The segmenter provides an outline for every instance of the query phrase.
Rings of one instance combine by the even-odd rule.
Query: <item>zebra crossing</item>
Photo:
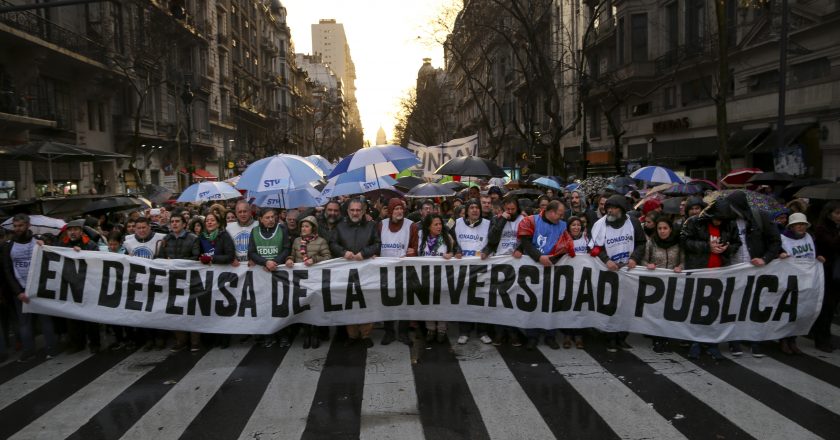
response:
[[[810,349],[812,343],[800,337],[805,356],[786,356],[768,342],[768,358],[730,357],[717,363],[710,359],[690,360],[680,351],[657,354],[650,349],[650,341],[639,335],[630,335],[631,349],[609,354],[594,336],[584,349],[551,349],[542,345],[533,352],[505,345],[497,347],[474,340],[459,346],[452,337],[448,344],[426,346],[418,363],[412,363],[411,348],[399,343],[367,349],[332,341],[304,351],[299,340],[286,348],[241,344],[194,353],[159,351],[76,353],[28,364],[8,363],[0,366],[0,439],[344,439],[537,439],[560,438],[636,439],[704,439],[708,438],[805,439],[836,438],[840,428],[840,353],[825,353]]]

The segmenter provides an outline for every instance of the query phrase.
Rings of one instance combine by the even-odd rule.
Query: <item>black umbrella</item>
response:
[[[157,204],[162,204],[169,200],[173,196],[173,191],[168,188],[161,186],[152,184],[148,184],[145,188],[145,193],[148,199]]]
[[[460,190],[468,188],[468,185],[465,184],[461,182],[455,181],[448,181],[450,182],[443,183],[443,185],[453,190],[454,191],[460,191]]]
[[[833,183],[833,182],[827,179],[817,178],[806,178],[797,180],[789,184],[782,190],[781,194],[783,198],[788,199],[793,197],[796,192],[803,188],[811,186]]]
[[[636,187],[636,183],[634,179],[630,177],[623,176],[619,176],[614,179],[612,183],[615,187],[629,186]]]
[[[840,200],[840,183],[827,183],[829,184],[824,184],[806,187],[799,190],[795,195],[797,197],[826,200]]]
[[[396,180],[396,182],[393,186],[403,191],[408,191],[416,186],[424,183],[425,181],[424,179],[413,176],[406,176]]]
[[[414,198],[441,197],[448,197],[453,196],[456,194],[455,190],[448,188],[445,184],[431,183],[424,183],[414,187],[406,193],[405,197]]]
[[[463,156],[452,159],[445,163],[435,171],[435,174],[444,175],[480,177],[505,177],[506,173],[496,164],[489,160],[483,158],[472,156]]]
[[[143,205],[141,201],[129,197],[119,196],[117,197],[108,197],[91,202],[87,205],[83,211],[86,214],[97,215],[105,213],[122,211],[136,208]]]
[[[544,195],[544,192],[536,189],[527,188],[523,189],[519,189],[508,192],[506,196],[539,196]]]
[[[671,198],[665,199],[662,203],[663,212],[667,214],[679,214],[680,210],[680,206],[683,199],[680,197]]]
[[[12,159],[26,161],[44,161],[48,163],[48,172],[50,188],[54,188],[53,181],[52,162],[55,161],[67,162],[104,161],[130,157],[121,154],[68,144],[49,141],[36,141],[18,146],[6,147],[0,147],[0,156]]]
[[[753,184],[775,185],[792,183],[795,179],[794,176],[786,173],[776,172],[766,172],[754,175],[746,182]]]

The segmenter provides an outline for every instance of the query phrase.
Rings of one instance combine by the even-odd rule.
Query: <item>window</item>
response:
[[[672,109],[676,107],[676,87],[667,87],[663,89],[663,108],[667,110],[668,109]]]
[[[749,91],[754,92],[768,90],[776,90],[779,86],[779,70],[773,70],[771,71],[765,72],[750,76],[748,83]]]
[[[679,26],[678,3],[674,2],[666,5],[666,25],[667,51],[677,51],[679,44]]]
[[[590,138],[600,138],[601,134],[601,112],[600,107],[596,106],[592,108],[591,107],[589,115],[590,121],[589,134]]]
[[[790,75],[789,80],[790,84],[797,84],[824,77],[829,76],[831,72],[831,66],[828,58],[823,57],[818,59],[813,60],[793,65],[790,70]]]
[[[693,55],[702,50],[705,34],[706,27],[705,4],[705,0],[686,0],[686,15],[685,42],[688,55]]]
[[[682,105],[686,106],[702,102],[710,99],[712,91],[712,79],[710,75],[705,77],[685,82],[681,86],[681,91]]]
[[[647,23],[647,14],[633,14],[631,17],[631,29],[632,61],[637,62],[648,61],[648,46]]]
[[[631,116],[641,116],[649,114],[651,110],[651,102],[645,102],[632,106]]]
[[[625,36],[624,25],[625,21],[623,16],[618,20],[617,39],[617,60],[619,66],[625,64]]]

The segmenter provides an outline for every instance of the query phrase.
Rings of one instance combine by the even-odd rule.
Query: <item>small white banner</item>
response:
[[[563,259],[555,266],[546,268],[535,264],[530,258],[494,257],[484,260],[475,257],[447,260],[437,257],[411,258],[374,258],[361,264],[336,258],[310,267],[301,266],[269,272],[260,267],[209,265],[183,260],[150,260],[117,254],[83,251],[45,246],[35,251],[26,288],[31,301],[23,311],[117,325],[214,333],[270,334],[295,322],[327,326],[396,320],[434,320],[494,323],[521,328],[595,328],[605,331],[623,331],[702,342],[768,340],[807,333],[820,311],[824,287],[822,265],[810,260],[782,259],[760,268],[747,265],[680,273],[642,269],[610,271],[599,260],[586,255]]]
[[[409,141],[407,148],[416,154],[421,163],[416,166],[415,170],[422,171],[423,177],[428,178],[436,177],[435,171],[443,164],[454,158],[464,156],[473,156],[478,154],[478,134],[470,136],[451,140],[443,144],[435,146],[429,146],[413,141]]]

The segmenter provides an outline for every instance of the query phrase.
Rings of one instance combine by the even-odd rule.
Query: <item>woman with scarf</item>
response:
[[[680,236],[675,230],[673,223],[667,216],[659,216],[655,222],[654,231],[649,237],[640,262],[638,263],[650,270],[661,269],[668,269],[678,272],[682,272],[683,260],[683,253],[680,244]],[[669,342],[667,338],[653,337],[653,352],[660,353],[666,352]]]
[[[443,218],[438,214],[430,214],[423,219],[419,234],[417,256],[422,257],[442,257],[448,260],[460,253],[449,229],[444,226]],[[442,344],[446,341],[447,323],[444,321],[426,321],[426,342],[431,343],[436,339],[438,343]]]
[[[573,241],[574,251],[575,255],[585,255],[589,253],[591,243],[584,223],[585,219],[585,215],[581,217],[573,216],[568,219],[568,231]],[[563,345],[566,349],[571,348],[573,341],[577,349],[584,349],[583,334],[582,329],[561,329],[564,336]]]
[[[298,222],[300,234],[293,242],[290,254],[286,260],[285,264],[287,268],[292,268],[295,263],[302,263],[308,267],[319,262],[332,258],[328,242],[322,237],[318,236],[318,222],[314,216],[308,216]],[[320,347],[319,329],[315,326],[311,325],[304,325],[303,330],[303,349]]]
[[[230,264],[236,258],[235,253],[235,246],[232,238],[225,229],[224,224],[224,217],[216,211],[211,211],[204,217],[202,222],[200,216],[194,219],[200,227],[201,231],[198,235],[200,252],[199,261],[203,264]],[[230,343],[230,334],[217,335],[216,339],[221,349],[229,347]],[[198,351],[197,344],[193,344],[190,351]]]

